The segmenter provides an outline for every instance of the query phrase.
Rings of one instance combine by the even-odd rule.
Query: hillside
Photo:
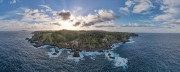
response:
[[[72,49],[72,51],[83,51],[81,50],[89,51],[100,50],[104,50],[111,49],[110,46],[115,43],[123,42],[127,42],[129,38],[129,37],[134,36],[138,36],[138,35],[133,33],[119,32],[115,32],[99,31],[79,31],[65,30],[61,30],[59,31],[37,31],[33,32],[34,36],[33,34],[32,38],[28,40],[32,43],[34,43],[34,47],[39,47],[45,45],[58,46],[56,47],[63,48]]]

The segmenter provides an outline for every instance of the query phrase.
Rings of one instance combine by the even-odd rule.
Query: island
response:
[[[122,43],[128,42],[130,37],[134,36],[138,36],[139,35],[134,33],[120,32],[110,32],[106,31],[92,30],[87,31],[83,30],[76,31],[74,30],[61,30],[57,31],[37,31],[33,32],[34,36],[33,34],[32,38],[26,38],[29,42],[33,44],[34,47],[39,47],[44,45],[48,45],[55,46],[59,48],[62,48],[71,49],[74,54],[73,56],[75,57],[79,57],[79,56],[78,52],[85,51],[97,51],[102,52],[100,51],[111,49],[112,44],[117,43],[124,42]],[[58,52],[57,50],[56,52]]]

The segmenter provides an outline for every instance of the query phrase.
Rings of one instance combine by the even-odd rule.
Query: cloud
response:
[[[142,24],[132,23],[128,23],[130,24],[124,24],[120,26],[122,27],[155,27],[151,24]]]
[[[51,23],[51,24],[59,26],[61,26],[61,24],[57,22],[55,23]]]
[[[178,19],[177,15],[178,16],[180,12],[180,7],[179,9],[180,5],[180,1],[178,0],[162,0],[161,4],[160,9],[163,13],[164,14],[156,15],[158,16],[154,17],[154,21],[160,21],[166,23],[174,24],[178,24],[178,21],[175,20],[179,20]]]
[[[9,4],[14,4],[18,1],[15,0],[13,0],[9,2],[11,3]]]
[[[171,20],[171,23],[174,24],[180,24],[180,19],[178,20]]]
[[[159,15],[155,17],[154,18],[155,21],[167,21],[173,19],[173,15],[171,14],[161,14],[163,15]]]
[[[166,13],[169,13],[176,14],[180,12],[180,7],[179,9],[180,3],[180,1],[178,0],[163,0],[163,2],[161,6],[160,10],[163,10],[165,14]]]
[[[130,12],[128,8],[129,7],[121,7],[120,9],[120,13],[127,15],[130,13]]]
[[[82,27],[86,27],[94,25],[98,23],[109,21],[111,21],[119,18],[119,16],[115,14],[112,10],[106,11],[108,10],[98,10],[98,13],[94,15],[90,14],[88,16],[84,17],[83,18],[84,22],[82,22]]]
[[[123,27],[145,27],[158,28],[171,28],[173,27],[169,25],[157,24],[142,24],[134,23],[130,23],[128,24],[124,24],[120,26]]]
[[[81,23],[80,22],[76,22],[76,23],[72,25],[75,26],[75,27],[80,25]]]
[[[57,23],[59,19],[57,19],[54,15],[53,17],[52,12],[44,12],[44,10],[34,9],[21,8],[19,9],[8,12],[4,15],[0,17],[0,26],[1,30],[51,30],[60,29],[59,25],[60,26],[62,25],[58,24]],[[12,18],[13,16],[17,18]],[[19,18],[16,17],[21,17]],[[12,14],[14,15],[11,15]]]
[[[117,27],[114,25],[114,21],[108,21],[106,22],[100,23],[95,25],[94,27],[97,28],[108,28]]]
[[[24,24],[24,28],[23,26],[22,28],[30,30],[53,30],[59,28],[59,26],[53,25],[51,23],[43,22],[41,23],[30,23],[32,24],[29,23],[25,25]]]
[[[94,27],[99,28],[110,27],[116,27],[113,25],[99,25]]]
[[[95,11],[95,14],[90,14],[90,13],[86,16],[79,16],[73,17],[75,16],[68,11],[62,11],[56,15],[60,16],[61,20],[59,21],[63,20],[67,20],[72,23],[73,23],[74,28],[75,27],[79,26],[83,27],[87,27],[100,23],[114,20],[119,18],[120,17],[111,10],[101,10],[103,9]]]
[[[31,22],[45,22],[52,21],[51,17],[48,17],[50,16],[41,12],[37,9],[33,10],[29,9],[26,9],[23,15],[22,21]]]
[[[7,23],[0,26],[0,27],[8,30],[11,29],[21,30],[25,29],[30,30],[36,30],[57,29],[61,29],[65,28],[70,29],[86,29],[86,31],[88,26],[88,29],[99,28],[110,28],[115,27],[113,23],[112,25],[108,24],[109,21],[113,21],[120,18],[117,14],[113,13],[115,12],[111,10],[102,10],[104,9],[97,10],[87,15],[81,16],[83,15],[75,16],[69,11],[67,11],[63,10],[59,12],[57,11],[53,11],[49,6],[45,5],[40,5],[38,6],[45,8],[43,9],[29,9],[25,8],[20,11],[21,10],[19,10],[13,13],[19,16],[21,17],[19,18],[14,20],[10,19],[6,21],[2,20],[5,17],[0,17],[1,20],[0,21],[1,23],[0,24],[5,23]],[[11,14],[10,18],[12,16]],[[9,22],[11,23],[8,23]],[[16,25],[17,24],[19,25]]]
[[[112,21],[119,18],[120,17],[111,10],[104,10],[100,9],[102,10],[96,10],[94,14],[89,13],[87,16],[83,16],[79,15],[81,16],[76,16],[76,17],[72,14],[70,13],[72,12],[66,11],[64,10],[58,13],[57,16],[60,17],[61,20],[58,20],[61,22],[62,20],[62,22],[67,20],[68,21],[73,25],[71,26],[78,27],[88,27],[101,23],[105,22]]]
[[[120,13],[127,15],[129,15],[130,11],[129,8],[136,3],[133,2],[135,1],[131,1],[129,0],[125,2],[126,7],[120,7],[120,11],[119,9]]]
[[[127,0],[125,3],[125,7],[120,7],[120,11],[119,9],[120,13],[127,15],[129,15],[129,13],[138,13],[146,14],[151,13],[146,11],[149,10],[149,9],[154,7],[151,1],[149,0]],[[131,11],[132,8],[132,12]]]
[[[84,22],[83,23],[82,27],[86,27],[91,26],[97,23],[93,22],[87,22],[89,23]]]
[[[86,12],[83,8],[79,6],[77,6],[73,7],[73,9],[72,14],[77,15],[81,15],[85,13]]]
[[[24,25],[26,23],[22,22],[21,22],[17,20],[0,20],[0,27],[2,27],[2,29],[10,29],[8,30],[15,29],[16,30],[17,29],[21,29]]]
[[[13,30],[11,31],[22,30],[49,30],[47,29],[51,30],[57,27],[58,26],[52,25],[51,24],[46,22],[38,23],[30,23],[17,20],[13,19],[14,20],[0,20],[0,26],[1,30],[7,30],[9,31]]]
[[[129,0],[125,2],[125,5],[127,5],[127,7],[130,7],[134,4],[136,4],[132,1]]]
[[[67,11],[64,11],[64,10],[56,14],[61,18],[59,19],[66,20],[70,19],[71,13]]]
[[[30,9],[24,9],[23,8],[24,12],[22,10],[22,14],[21,11],[12,11],[19,16],[20,15],[23,17],[19,19],[8,19],[8,20],[3,18],[1,19],[0,20],[0,25],[1,25],[0,27],[3,27],[3,29],[10,30],[21,30],[25,29],[30,30],[43,30],[59,28],[57,26],[57,24],[52,24],[50,23],[54,23],[56,22],[54,18],[49,16],[49,15],[44,13],[37,9],[32,10]],[[60,26],[59,24],[58,26]]]
[[[149,9],[150,8],[154,7],[153,6],[150,0],[135,0],[136,4],[137,3],[134,7],[133,9],[133,13],[140,13]]]
[[[45,5],[38,5],[47,9],[45,10],[48,11],[52,11],[52,10],[49,6]]]

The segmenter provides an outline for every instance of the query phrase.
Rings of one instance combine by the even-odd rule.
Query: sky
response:
[[[59,30],[63,29],[74,30],[103,30],[110,31],[129,32],[162,33],[180,33],[180,0],[0,0],[0,31],[11,31],[28,30],[32,31],[41,30]]]

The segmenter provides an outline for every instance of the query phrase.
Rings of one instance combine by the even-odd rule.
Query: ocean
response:
[[[119,60],[109,60],[106,56],[106,54],[96,54],[92,56],[92,54],[84,55],[83,58],[78,61],[75,61],[70,58],[69,57],[68,51],[62,51],[62,52],[59,56],[55,57],[51,57],[47,54],[52,51],[51,50],[50,48],[35,48],[27,41],[24,39],[32,36],[31,32],[25,31],[1,31],[0,34],[0,72],[54,72],[179,72],[180,70],[180,34],[176,33],[139,33],[140,37],[132,37],[133,42],[124,43],[120,45],[116,46],[116,48],[112,51],[114,55],[114,56],[118,56]],[[121,65],[122,66],[116,66],[116,62],[120,60],[125,59],[125,64]]]

